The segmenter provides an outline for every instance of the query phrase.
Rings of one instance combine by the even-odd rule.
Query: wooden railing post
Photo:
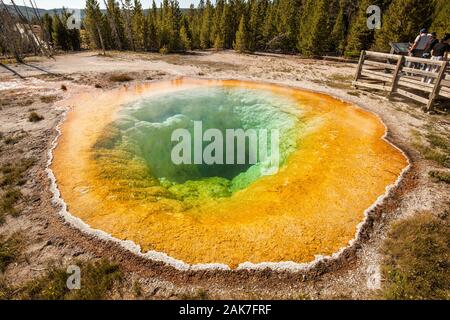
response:
[[[365,55],[366,53],[363,49],[361,52],[359,61],[358,66],[356,71],[355,80],[353,81],[358,81],[359,77],[360,78],[365,58]]]
[[[393,75],[391,88],[389,94],[391,95],[395,92],[397,91],[397,87],[398,85],[400,72],[403,66],[404,58],[404,56],[400,56],[397,62],[396,68]]]
[[[428,112],[433,110],[434,101],[439,94],[441,87],[441,82],[445,75],[448,62],[449,61],[443,61],[442,66],[441,64],[440,69],[433,89],[429,97],[429,100],[427,105],[425,109]]]

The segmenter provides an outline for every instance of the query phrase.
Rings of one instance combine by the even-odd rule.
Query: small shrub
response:
[[[165,46],[163,47],[159,50],[159,53],[165,55],[170,53],[170,50]]]
[[[46,103],[52,103],[56,101],[57,99],[58,101],[58,96],[54,95],[49,95],[47,96],[41,96],[40,98],[41,102]]]
[[[422,154],[425,159],[433,161],[444,167],[450,167],[450,155],[442,152],[437,149],[432,148],[428,146],[423,143],[420,134],[416,131],[412,131],[413,139],[412,145]],[[435,143],[438,140],[434,140]],[[432,144],[432,142],[429,143]]]
[[[431,171],[429,174],[432,178],[439,182],[444,182],[448,184],[450,184],[450,175],[448,172],[440,171]]]
[[[396,223],[392,228],[383,246],[384,257],[382,271],[385,281],[383,293],[385,298],[390,299],[420,300],[425,299],[450,299],[450,251],[450,225],[448,219],[442,220],[429,213],[422,213],[409,219]]]
[[[347,94],[358,97],[360,96],[360,92],[356,91],[348,91]]]
[[[22,101],[21,101],[17,103],[18,106],[25,107],[32,105],[34,102],[35,101],[31,99],[27,99]]]
[[[61,84],[61,90],[63,91],[67,91],[67,86],[63,84],[62,86]]]
[[[103,87],[99,84],[95,84],[95,88],[100,89]]]
[[[113,75],[110,77],[110,81],[113,82],[128,82],[134,80],[132,77],[126,74],[116,74],[118,75]]]
[[[428,133],[426,137],[428,141],[432,146],[437,147],[445,151],[449,152],[450,150],[450,144],[449,139],[448,139],[437,134],[432,133]]]
[[[13,288],[12,288],[8,285],[3,277],[0,277],[0,301],[3,300],[7,300],[12,299],[13,293]]]
[[[0,168],[0,173],[2,173],[3,177],[0,181],[0,186],[7,186],[24,185],[24,173],[33,166],[36,162],[36,158],[28,158],[26,159],[21,159],[18,163],[14,164],[7,164]]]
[[[15,260],[19,256],[22,242],[24,241],[20,234],[15,234],[7,238],[0,235],[0,273],[4,272],[7,266]]]
[[[19,135],[15,136],[8,136],[8,137],[4,139],[4,143],[8,145],[13,145],[19,142],[24,136],[22,135]]]
[[[13,216],[17,216],[19,214],[18,213],[15,207],[16,203],[22,198],[22,194],[19,189],[14,188],[10,188],[6,190],[6,191],[0,199],[0,212],[4,214],[9,214]]]
[[[178,297],[182,300],[207,300],[208,298],[208,294],[206,290],[202,289],[201,289],[196,292],[192,293],[188,293],[182,294]]]
[[[425,159],[433,161],[444,167],[450,167],[450,157],[447,155],[434,149],[429,148],[425,148],[423,151],[423,156],[424,154]]]
[[[28,118],[29,122],[34,122],[32,123],[38,122],[43,120],[44,118],[45,117],[41,116],[35,112],[31,112]]]
[[[98,261],[100,262],[90,263],[80,265],[81,271],[81,286],[80,290],[69,290],[66,284],[68,276],[65,268],[59,268],[55,267],[49,270],[45,275],[26,284],[21,293],[21,299],[44,300],[98,300],[105,299],[107,294],[113,287],[116,282],[120,282],[122,278],[122,274],[118,266],[106,261]]]
[[[142,295],[142,288],[139,282],[137,281],[136,280],[133,284],[133,292],[135,297],[141,297]]]

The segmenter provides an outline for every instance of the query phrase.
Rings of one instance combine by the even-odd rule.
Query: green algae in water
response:
[[[227,129],[259,130],[267,129],[270,137],[270,130],[275,129],[279,131],[280,143],[280,167],[286,162],[289,156],[296,148],[299,135],[304,126],[301,120],[302,113],[294,100],[264,90],[220,87],[207,87],[195,89],[182,90],[149,98],[144,98],[124,106],[119,112],[118,119],[106,128],[101,137],[94,147],[95,160],[108,164],[102,166],[101,178],[118,180],[123,185],[145,189],[144,195],[152,196],[153,188],[158,187],[159,196],[191,202],[205,198],[225,198],[240,190],[244,189],[263,176],[263,163],[238,165],[216,164],[212,165],[174,164],[171,158],[172,149],[178,143],[171,140],[173,132],[177,129],[187,129],[194,138],[194,122],[201,120],[204,132],[209,129],[218,129],[224,136]],[[246,160],[250,152],[247,140]],[[269,140],[268,144],[269,154],[271,145]],[[224,159],[226,156],[226,149],[224,145]],[[211,142],[204,142],[204,147]]]

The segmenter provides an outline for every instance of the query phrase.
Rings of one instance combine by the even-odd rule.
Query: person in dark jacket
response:
[[[429,36],[429,40],[427,45],[424,50],[423,56],[421,57],[428,59],[431,57],[431,52],[433,48],[439,41],[437,38],[437,36],[436,32],[433,32],[428,35]]]
[[[450,34],[446,34],[441,40],[440,42],[434,45],[431,51],[431,60],[438,61],[442,61],[447,59],[450,48]],[[435,65],[428,65],[427,70],[428,71],[432,72],[436,72],[439,70],[439,66]],[[430,78],[425,78],[425,81],[430,84],[432,83],[432,79]]]

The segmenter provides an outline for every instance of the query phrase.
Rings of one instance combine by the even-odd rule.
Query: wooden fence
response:
[[[391,95],[398,94],[409,98],[424,104],[424,110],[429,111],[433,109],[434,102],[439,96],[450,99],[450,78],[449,65],[447,61],[437,61],[413,57],[390,54],[368,51],[362,51],[353,83],[353,87],[360,88],[359,87],[379,90],[387,92]]]

